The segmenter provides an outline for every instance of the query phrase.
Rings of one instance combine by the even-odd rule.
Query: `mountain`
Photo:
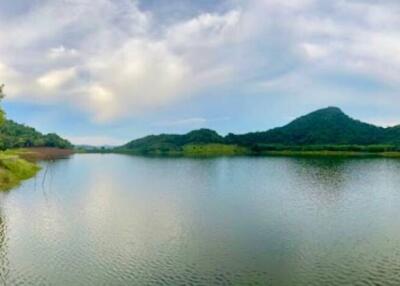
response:
[[[6,120],[0,127],[0,149],[18,148],[25,147],[54,147],[66,149],[67,148],[72,148],[73,146],[70,142],[62,138],[56,134],[52,133],[44,135],[33,128],[17,123],[11,120]]]
[[[196,130],[183,135],[163,134],[149,136],[134,140],[114,150],[142,154],[185,154],[189,150],[197,154],[199,150],[204,153],[210,152],[214,154],[223,150],[230,154],[257,153],[262,153],[266,151],[277,150],[323,150],[377,152],[392,151],[400,151],[400,126],[385,128],[362,122],[352,118],[336,107],[329,107],[309,113],[296,119],[284,126],[261,132],[255,132],[239,135],[229,134],[224,138],[213,130],[205,129]]]
[[[140,139],[134,140],[130,142],[125,145],[116,149],[123,150],[127,150],[135,153],[148,154],[173,153],[179,153],[185,145],[196,144],[220,144],[224,143],[224,138],[216,132],[212,130],[206,129],[201,129],[193,131],[183,135],[162,134],[160,135],[151,135]]]
[[[318,110],[304,116],[299,117],[290,123],[282,127],[263,132],[250,133],[242,135],[237,135],[229,134],[226,139],[229,143],[245,145],[258,144],[306,145],[324,145],[328,144],[337,145],[364,145],[379,144],[385,141],[385,128],[379,127],[353,119],[347,115],[337,107],[329,107],[327,108]]]
[[[389,127],[385,129],[385,138],[387,142],[394,145],[399,145],[400,147],[400,125],[396,125],[398,126]]]

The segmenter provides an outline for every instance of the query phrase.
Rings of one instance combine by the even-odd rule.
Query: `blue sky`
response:
[[[230,132],[240,133],[267,129],[281,125],[302,114],[327,106],[338,106],[352,116],[373,123],[386,126],[400,123],[400,22],[398,1],[340,0],[336,1],[308,0],[233,0],[229,1],[149,0],[15,0],[0,2],[0,82],[5,82],[7,97],[3,103],[8,116],[16,121],[30,125],[44,132],[56,132],[78,144],[120,144],[132,139],[153,133],[182,133],[199,128],[212,128],[223,134]]]

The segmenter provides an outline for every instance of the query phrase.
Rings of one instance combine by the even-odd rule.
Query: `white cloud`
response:
[[[58,89],[62,88],[68,83],[75,79],[77,75],[76,69],[74,68],[67,68],[69,69],[57,70],[51,71],[39,77],[37,81],[40,86],[46,90],[54,90],[58,91]]]
[[[307,57],[311,60],[315,60],[326,57],[328,53],[328,52],[327,48],[321,47],[321,46],[310,43],[303,43],[301,45],[305,52]]]
[[[177,47],[178,49],[187,48],[204,48],[221,44],[225,44],[232,41],[232,37],[237,30],[237,26],[240,20],[240,11],[233,10],[225,14],[213,14],[207,13],[199,15],[199,16],[188,21],[176,24],[167,29],[167,38],[173,47]]]
[[[124,0],[71,0],[67,1],[39,1],[32,10],[11,20],[0,19],[0,52],[4,63],[0,63],[0,81],[6,82],[8,95],[13,99],[46,103],[50,100],[69,104],[89,113],[95,121],[102,122],[146,112],[156,112],[158,108],[199,93],[204,89],[224,84],[254,86],[261,81],[264,90],[290,90],[295,94],[296,86],[319,87],[314,92],[321,92],[321,83],[313,83],[324,72],[351,72],[368,76],[393,86],[398,85],[400,77],[400,5],[394,1],[329,1],[305,0],[282,1],[272,0],[230,1],[232,9],[224,12],[204,12],[187,19],[182,18],[171,22],[163,22],[152,15],[151,11],[141,11],[136,1]],[[332,90],[325,92],[333,98]]]
[[[53,60],[57,60],[68,59],[72,58],[77,57],[79,53],[78,52],[76,49],[69,49],[62,45],[58,46],[60,47],[51,48],[48,53],[48,57]]]
[[[20,92],[19,87],[18,80],[20,76],[17,72],[10,67],[0,61],[0,84],[7,83],[11,86],[7,86],[6,92],[8,97],[9,96],[14,94],[18,94]]]
[[[0,29],[6,27],[8,32],[0,37],[0,50],[15,50],[9,53],[9,57],[20,70],[19,81],[5,82],[9,85],[17,85],[20,89],[16,96],[21,100],[40,102],[49,100],[46,95],[53,95],[51,101],[66,102],[90,113],[93,119],[101,122],[154,110],[161,106],[169,104],[202,88],[222,81],[230,75],[230,69],[221,63],[214,63],[215,49],[228,41],[239,20],[239,12],[231,11],[224,14],[202,14],[194,18],[170,25],[161,30],[156,26],[148,13],[139,10],[135,2],[124,0],[113,1],[109,0],[91,1],[76,0],[65,2],[47,2],[10,23],[0,22]],[[206,46],[210,49],[205,52],[199,51]],[[18,40],[12,43],[16,33]],[[44,58],[42,50],[48,50]]]
[[[104,121],[129,114],[136,114],[147,110],[156,108],[161,105],[172,102],[181,96],[181,92],[191,77],[189,69],[184,61],[180,58],[171,53],[163,42],[133,39],[128,41],[121,47],[115,51],[107,53],[106,57],[102,54],[92,58],[84,68],[90,74],[93,85],[89,87],[88,107],[98,121]],[[86,96],[83,93],[81,97]]]

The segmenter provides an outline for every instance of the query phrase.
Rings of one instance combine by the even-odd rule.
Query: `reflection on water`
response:
[[[400,285],[400,222],[396,219],[400,213],[400,193],[398,189],[400,181],[400,161],[380,159],[246,158],[191,159],[145,158],[120,155],[76,155],[70,159],[44,163],[40,176],[24,183],[20,188],[0,196],[0,284],[11,285],[293,285]]]
[[[7,226],[5,218],[1,209],[0,210],[0,284],[5,285],[8,279],[10,268],[9,262],[7,254]]]

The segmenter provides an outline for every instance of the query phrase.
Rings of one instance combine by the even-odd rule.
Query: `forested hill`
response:
[[[143,154],[152,154],[175,153],[179,153],[183,151],[184,146],[188,146],[194,144],[198,145],[213,144],[224,144],[224,138],[216,133],[215,131],[207,129],[202,129],[198,130],[192,131],[184,135],[163,134],[159,135],[151,135],[140,139],[134,140],[130,142],[125,145],[116,149],[129,151],[134,153]]]
[[[335,106],[318,110],[296,119],[285,126],[261,132],[256,132],[239,135],[231,134],[224,137],[219,135],[214,130],[204,129],[196,130],[184,135],[175,135],[169,134],[153,135],[132,141],[123,146],[117,148],[116,150],[140,154],[177,154],[191,152],[206,152],[210,150],[214,153],[224,150],[230,153],[255,153],[267,150],[281,150],[285,149],[310,150],[314,148],[318,150],[337,150],[332,146],[336,146],[338,150],[368,150],[364,146],[373,146],[374,150],[393,151],[400,151],[400,126],[385,128],[372,125],[352,118]]]
[[[6,120],[0,127],[0,149],[18,148],[25,147],[46,147],[69,148],[73,147],[71,143],[65,139],[62,138],[56,134],[52,133],[44,135],[33,128],[17,123],[11,120]]]
[[[263,132],[250,133],[242,135],[229,134],[225,140],[230,143],[249,145],[257,143],[270,144],[295,145],[325,145],[329,144],[336,145],[361,145],[382,144],[391,143],[387,134],[389,130],[369,124],[353,119],[347,115],[337,107],[330,107],[318,110],[304,116],[299,117],[287,125],[267,131]]]

